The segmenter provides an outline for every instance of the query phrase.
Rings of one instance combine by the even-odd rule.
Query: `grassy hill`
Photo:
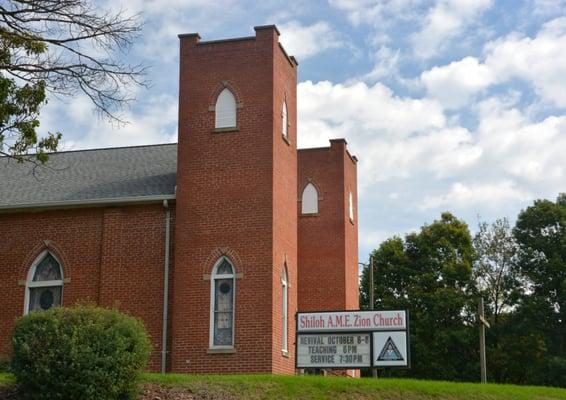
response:
[[[241,376],[196,376],[172,374],[163,375],[146,373],[143,377],[143,393],[141,399],[203,399],[336,399],[428,400],[432,399],[445,400],[543,400],[566,399],[566,389],[506,385],[459,383],[402,379],[358,379],[290,376],[267,376],[263,375]],[[0,386],[9,387],[13,383],[12,377],[6,374],[0,374]]]

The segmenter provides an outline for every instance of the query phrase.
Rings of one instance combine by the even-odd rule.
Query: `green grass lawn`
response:
[[[203,398],[284,399],[345,399],[420,400],[438,399],[445,400],[541,400],[566,399],[566,390],[554,388],[490,384],[486,385],[435,381],[424,381],[405,379],[359,379],[320,377],[252,375],[240,376],[206,376],[171,374],[164,375],[147,373],[143,375],[143,382],[173,387],[178,391],[186,391]],[[13,383],[13,378],[8,374],[0,374],[0,386]]]
[[[0,386],[10,384],[12,384],[14,381],[13,377],[9,374],[0,372]]]
[[[435,399],[450,400],[512,400],[535,400],[566,399],[566,389],[507,385],[460,383],[433,381],[424,381],[405,379],[361,379],[300,376],[197,376],[170,374],[165,375],[153,374],[144,374],[144,381],[170,386],[186,388],[197,395],[200,391],[209,392],[214,391],[239,398],[258,399],[352,399],[415,400]]]

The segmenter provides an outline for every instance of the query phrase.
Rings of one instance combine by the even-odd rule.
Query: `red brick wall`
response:
[[[345,309],[359,309],[359,290],[358,267],[358,202],[357,179],[357,160],[351,156],[346,149],[343,153],[344,177],[344,201],[346,211],[344,216],[345,252],[345,288],[346,292]],[[354,218],[350,221],[349,212],[349,193],[352,192],[352,201]]]
[[[274,100],[274,93],[280,91],[284,80],[294,77],[294,72],[282,72],[276,33],[273,28],[257,30],[256,37],[240,40],[200,43],[196,36],[181,37],[180,72],[179,133],[177,187],[176,264],[174,274],[172,321],[172,369],[181,372],[273,372],[275,346],[273,342],[282,310],[275,292],[280,290],[280,269],[286,252],[292,275],[296,264],[296,250],[291,232],[296,231],[293,221],[283,221],[294,212],[287,209],[274,211],[278,198],[285,188],[293,191],[293,165],[286,177],[274,167],[275,159],[285,162],[294,162],[294,147],[282,143],[276,111],[279,107]],[[210,275],[215,262],[223,254],[230,258],[239,276],[236,282],[235,353],[211,353],[209,349],[210,313]],[[240,106],[237,110],[237,132],[214,132],[214,113],[211,109],[224,83],[228,85]],[[294,81],[288,84],[290,96],[294,96]],[[275,233],[274,225],[282,228]],[[295,112],[294,99],[290,107]]]
[[[349,190],[352,190],[355,211],[357,210],[356,163],[347,153],[345,140],[331,140],[331,148],[304,149],[299,151],[298,178],[298,199],[299,227],[298,231],[299,279],[298,306],[300,311],[358,309],[357,258],[357,215],[352,223],[349,218],[348,203]],[[314,183],[319,195],[319,213],[315,215],[301,215],[301,197],[303,189],[310,182]]]
[[[62,263],[64,278],[71,281],[64,284],[62,304],[67,306],[86,301],[109,307],[114,306],[143,320],[151,337],[154,348],[149,367],[155,371],[159,368],[161,344],[161,326],[163,295],[163,280],[165,224],[163,207],[159,205],[144,205],[113,208],[92,208],[8,214],[0,214],[0,261],[3,277],[0,281],[1,304],[0,323],[0,357],[7,357],[10,351],[10,339],[15,319],[23,314],[25,289],[19,282],[26,280],[29,268],[37,256],[46,249],[52,251]]]
[[[201,43],[195,34],[181,37],[177,190],[172,238],[169,329],[169,369],[178,372],[203,373],[294,373],[295,311],[301,310],[357,308],[357,220],[352,225],[348,216],[348,193],[351,188],[356,203],[356,167],[342,140],[332,141],[330,149],[297,150],[297,106],[296,93],[297,65],[278,44],[278,34],[272,26],[256,29],[256,37],[233,40]],[[44,248],[43,241],[50,240],[71,281],[64,289],[64,305],[88,298],[104,306],[116,306],[145,320],[154,344],[151,366],[157,370],[160,366],[164,241],[164,210],[160,204],[132,207],[75,209],[45,212],[0,215],[0,235],[0,265],[7,265],[7,279],[0,280],[1,293],[8,293],[0,320],[0,356],[9,352],[9,335],[14,319],[22,313],[24,288],[19,285],[35,256]],[[235,349],[231,352],[211,352],[209,348],[211,276],[213,265],[222,256],[228,257],[236,269]],[[217,96],[225,85],[231,89],[237,100],[237,130],[220,132],[214,130],[214,107]],[[296,200],[310,178],[320,190],[319,217],[298,217]],[[282,354],[282,271],[286,264],[288,272],[288,354]],[[288,141],[282,138],[281,112],[284,99],[288,107],[289,131]]]
[[[273,329],[272,335],[273,351],[273,372],[280,373],[295,373],[295,349],[294,345],[295,333],[295,325],[294,318],[297,308],[297,289],[298,285],[297,274],[298,257],[297,252],[297,212],[295,200],[297,193],[297,104],[296,97],[297,71],[296,64],[284,54],[276,40],[274,40],[274,59],[273,118],[274,133],[273,150],[273,289],[272,299],[273,305],[272,321]],[[282,354],[282,288],[281,279],[285,263],[287,267],[289,287],[288,292],[288,354]],[[285,100],[287,104],[288,114],[288,141],[282,137],[282,106]]]

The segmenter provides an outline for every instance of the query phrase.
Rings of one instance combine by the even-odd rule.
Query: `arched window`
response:
[[[349,217],[351,221],[354,221],[354,212],[353,203],[352,194],[350,190],[349,195]]]
[[[210,347],[219,348],[230,348],[234,346],[234,326],[235,282],[235,275],[233,265],[226,257],[222,257],[215,265],[211,279],[211,320]]]
[[[289,127],[288,118],[288,111],[286,101],[283,102],[282,111],[282,133],[283,137],[287,139],[288,137],[288,125]]]
[[[63,272],[59,261],[49,252],[45,251],[36,259],[30,268],[28,275],[26,286],[25,305],[25,313],[33,311],[47,310],[52,307],[61,305],[63,284]]]
[[[302,195],[302,214],[318,214],[318,193],[315,187],[312,183],[308,183],[304,189]]]
[[[287,353],[288,349],[288,286],[289,288],[287,269],[284,265],[283,272],[281,281],[282,285],[282,351]]]
[[[236,127],[236,103],[235,98],[231,91],[226,87],[219,95],[216,102],[215,109],[215,128],[223,128]]]

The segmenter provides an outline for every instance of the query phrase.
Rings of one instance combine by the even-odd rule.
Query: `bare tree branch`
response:
[[[143,28],[138,15],[129,16],[122,10],[112,12],[100,10],[89,0],[0,0],[0,79],[11,79],[19,85],[24,84],[36,89],[39,85],[49,93],[71,96],[83,93],[90,99],[96,111],[112,121],[123,122],[120,115],[124,108],[134,100],[136,88],[149,86],[146,80],[146,67],[140,64],[130,65],[119,60],[128,52]],[[11,132],[15,137],[19,126],[15,121],[3,120],[0,114],[0,153],[21,156],[18,151],[31,150],[34,134],[28,131],[28,141],[12,142],[9,146],[3,139],[3,132]],[[20,116],[25,115],[28,121],[37,120],[39,105],[35,104],[35,113],[20,112]],[[51,139],[50,145],[56,147],[56,143]]]

